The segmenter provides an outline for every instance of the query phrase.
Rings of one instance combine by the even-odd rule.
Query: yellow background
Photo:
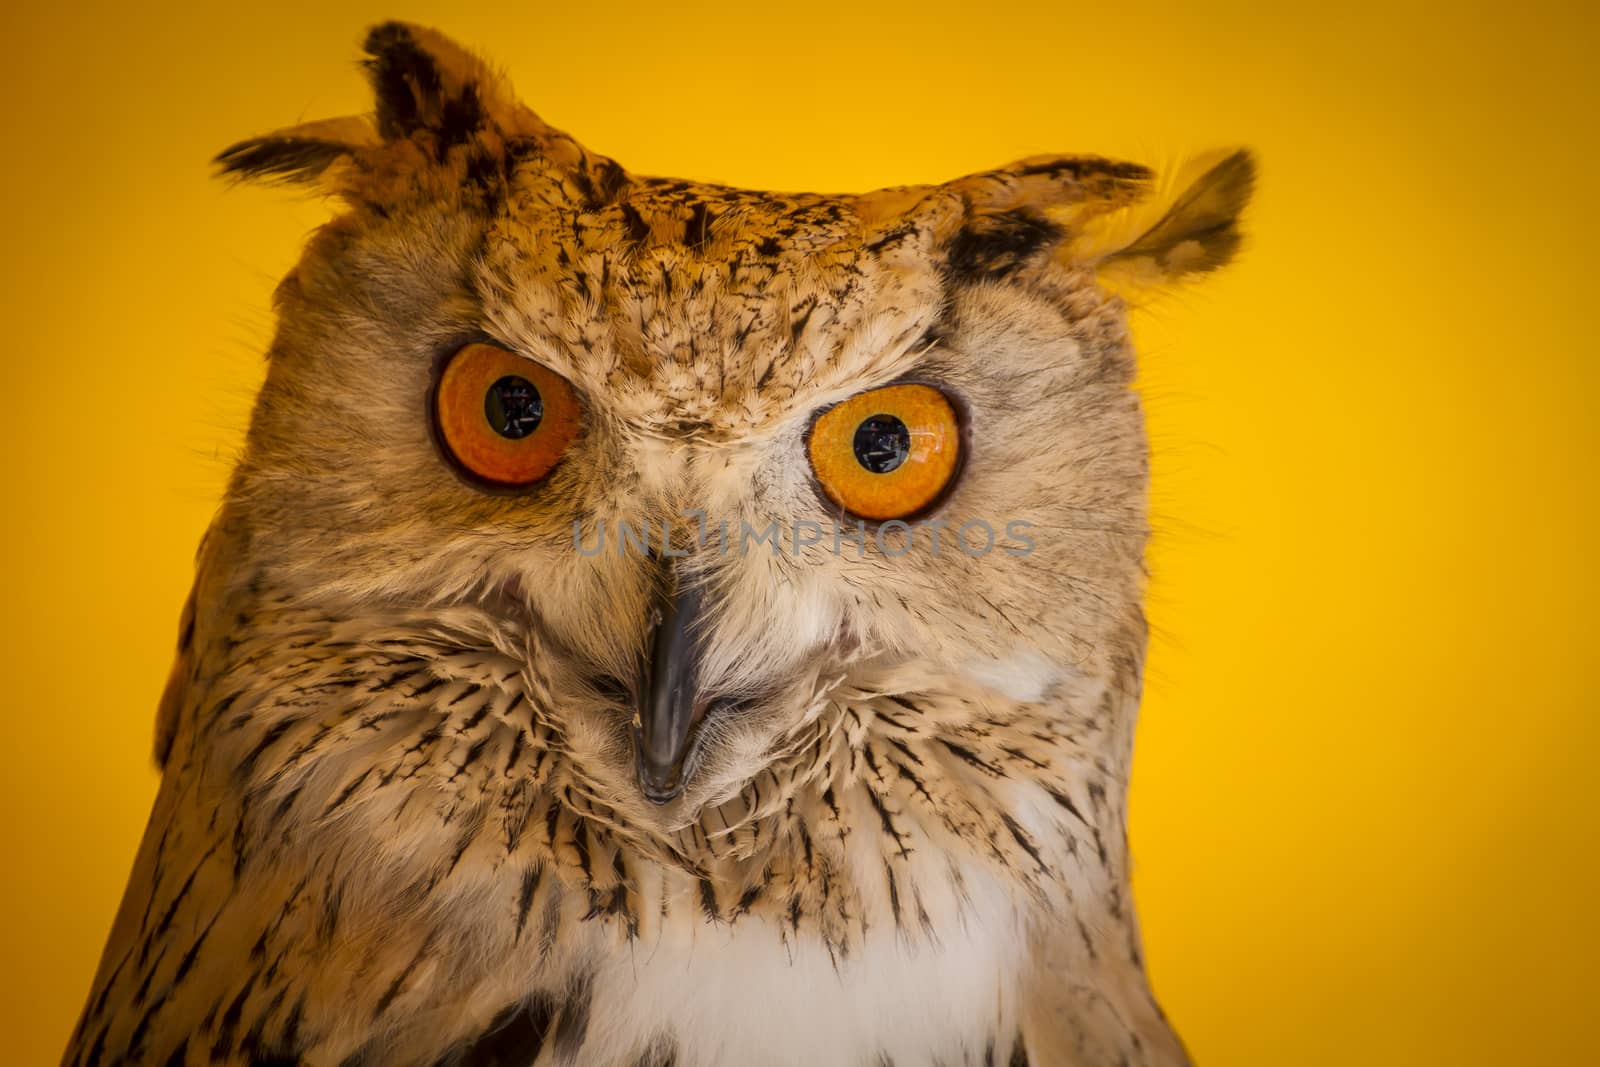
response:
[[[4,962],[0,975],[7,1062],[52,1063],[78,1010],[154,793],[148,738],[196,542],[212,511],[262,369],[270,290],[326,208],[276,190],[227,190],[208,177],[207,158],[239,137],[368,105],[353,63],[364,25],[391,14],[433,23],[492,54],[544,117],[636,170],[782,188],[850,189],[951,177],[1038,151],[1091,151],[1157,163],[1215,145],[1252,144],[1264,162],[1247,255],[1227,273],[1169,299],[1137,319],[1155,450],[1154,644],[1132,789],[1136,884],[1157,991],[1202,1064],[1592,1063],[1596,1001],[1596,705],[1592,661],[1597,259],[1595,30],[1573,5],[1526,3],[1432,12],[1397,2],[1270,15],[1265,5],[1113,3],[520,4],[459,14],[443,4],[320,3],[13,7],[4,18],[4,466]]]

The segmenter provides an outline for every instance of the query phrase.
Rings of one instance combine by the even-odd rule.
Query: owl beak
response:
[[[673,595],[663,597],[657,609],[649,657],[639,687],[635,723],[638,779],[643,793],[653,803],[666,804],[680,795],[685,783],[685,767],[710,701],[701,696],[699,683],[700,631],[703,600],[697,586],[680,581]]]

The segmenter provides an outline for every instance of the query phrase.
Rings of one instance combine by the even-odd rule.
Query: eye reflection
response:
[[[898,468],[910,454],[911,444],[910,432],[903,421],[894,415],[877,413],[862,421],[855,431],[853,442],[854,455],[862,467],[875,474],[887,474]]]
[[[502,437],[515,440],[528,436],[536,430],[543,417],[543,401],[536,387],[526,379],[516,375],[507,375],[494,382],[486,392],[484,404],[485,414],[491,427]]]

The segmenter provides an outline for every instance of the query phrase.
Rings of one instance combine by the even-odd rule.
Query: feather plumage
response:
[[[229,149],[221,164],[238,175],[324,181],[348,201],[279,290],[280,324],[246,450],[204,549],[157,735],[163,787],[66,1062],[668,1065],[1181,1063],[1184,1055],[1148,993],[1128,891],[1123,802],[1144,642],[1140,603],[1146,457],[1123,307],[1094,280],[1104,255],[1074,256],[1083,221],[1121,211],[1147,191],[1144,168],[1089,158],[1037,158],[946,184],[854,196],[780,195],[634,175],[538,120],[485,65],[431,31],[388,23],[367,42],[378,118],[293,130]],[[858,540],[730,551],[669,536],[649,552],[579,552],[571,533],[625,520],[663,530],[690,508],[743,527],[831,517],[807,470],[803,440],[812,414],[853,393],[907,377],[935,381],[961,401],[971,455],[934,515],[956,544],[974,520],[1034,531],[1027,550],[896,554],[863,530]],[[546,480],[523,492],[486,492],[453,469],[425,415],[441,354],[482,336],[544,365],[583,397],[585,427]],[[696,583],[695,684],[715,694],[685,766],[681,792],[652,798],[641,789],[630,704],[672,583]],[[1222,257],[1249,171],[1233,162],[1121,248],[1161,259],[1191,240]]]

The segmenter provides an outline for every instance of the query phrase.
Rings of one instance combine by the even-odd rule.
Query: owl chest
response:
[[[961,893],[926,892],[927,923],[913,936],[888,921],[870,921],[844,954],[817,937],[794,932],[769,919],[747,916],[734,923],[668,923],[653,941],[646,939],[601,954],[593,975],[586,1038],[575,1062],[629,1067],[670,1050],[674,1063],[707,1067],[915,1064],[980,1065],[994,1057],[1005,1063],[1017,1031],[1016,1003],[1024,950],[1013,902],[1003,887],[977,872],[962,879]]]

